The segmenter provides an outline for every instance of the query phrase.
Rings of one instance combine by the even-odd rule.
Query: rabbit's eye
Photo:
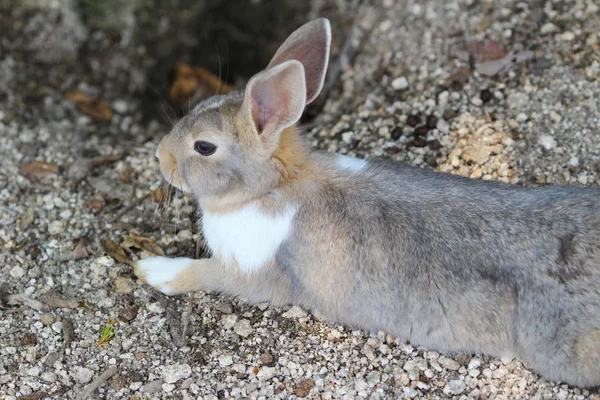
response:
[[[203,141],[196,141],[194,145],[194,150],[200,154],[204,156],[209,156],[215,153],[217,146],[209,142]]]

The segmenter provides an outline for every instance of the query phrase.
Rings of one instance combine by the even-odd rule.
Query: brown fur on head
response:
[[[210,98],[197,105],[190,113],[177,123],[171,132],[163,138],[156,152],[162,174],[168,182],[185,192],[192,193],[202,207],[213,211],[234,208],[266,194],[273,189],[298,175],[306,163],[308,148],[299,136],[295,127],[306,105],[317,96],[322,87],[327,66],[330,40],[329,23],[325,20],[317,20],[293,33],[280,48],[267,68],[251,78],[244,92],[233,92],[229,94]]]

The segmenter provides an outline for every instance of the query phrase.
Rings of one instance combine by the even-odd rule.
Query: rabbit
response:
[[[200,290],[240,297],[254,303],[267,301],[276,306],[295,304],[323,314],[329,321],[373,332],[383,331],[427,349],[453,354],[460,352],[515,357],[547,379],[587,388],[600,385],[600,188],[565,187],[530,188],[465,178],[378,159],[359,159],[311,149],[296,127],[304,109],[321,92],[328,63],[331,35],[329,21],[321,18],[301,26],[282,44],[266,69],[251,78],[244,90],[203,100],[162,139],[156,152],[162,174],[170,184],[194,197],[202,212],[200,229],[213,256],[202,259],[154,257],[138,261],[133,268],[139,280],[170,296]]]

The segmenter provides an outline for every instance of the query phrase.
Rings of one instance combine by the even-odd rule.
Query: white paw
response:
[[[134,267],[134,271],[138,278],[158,290],[167,295],[172,295],[175,291],[168,285],[176,276],[180,272],[191,264],[195,260],[188,258],[172,258],[158,256],[151,257],[138,261]]]

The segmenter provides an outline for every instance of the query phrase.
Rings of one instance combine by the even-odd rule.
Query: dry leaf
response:
[[[103,239],[103,246],[106,252],[118,262],[128,264],[132,264],[133,262],[126,254],[123,248],[119,246],[116,242],[107,237]]]
[[[224,82],[220,81],[219,77],[206,69],[201,67],[195,68],[180,61],[175,64],[175,78],[172,86],[169,92],[169,98],[174,104],[181,105],[188,104],[188,102],[195,103],[201,100],[217,94],[224,94],[231,91],[232,87]]]
[[[84,203],[87,208],[93,213],[97,213],[101,211],[103,208],[105,204],[104,200],[101,198],[93,198],[86,200]]]
[[[125,183],[131,183],[132,181],[133,168],[129,165],[126,165],[124,169],[121,171],[120,176],[119,175],[121,181]]]
[[[33,160],[20,166],[22,174],[28,177],[38,178],[42,178],[48,176],[53,175],[58,173],[59,168],[57,164],[50,163],[46,163],[42,161],[37,160]]]
[[[77,300],[64,298],[64,297],[55,291],[51,290],[39,296],[39,300],[46,304],[52,308],[62,308],[75,309],[79,307],[81,303]]]
[[[85,258],[88,256],[88,252],[86,248],[83,244],[78,244],[75,248],[75,249],[67,253],[63,254],[59,257],[59,261],[64,262],[73,260],[77,260]]]
[[[533,58],[534,53],[530,51],[522,51],[524,52],[515,53],[511,52],[501,59],[479,63],[476,67],[477,71],[484,75],[489,76],[493,76],[502,73],[508,72],[512,68],[518,64]]]
[[[452,54],[463,61],[468,62],[473,59],[476,63],[500,59],[504,57],[508,54],[508,50],[501,44],[493,40],[483,40],[479,41],[468,41],[460,45],[456,46],[452,49]]]
[[[135,230],[131,230],[128,235],[124,235],[124,240],[121,244],[121,247],[129,250],[131,247],[136,248],[147,251],[155,255],[164,256],[164,252],[161,247],[154,243],[151,239],[144,237],[138,232]]]
[[[71,101],[79,110],[97,121],[109,121],[112,117],[112,111],[106,102],[100,99],[94,98],[77,89],[75,89],[68,92],[66,95],[67,100]]]

